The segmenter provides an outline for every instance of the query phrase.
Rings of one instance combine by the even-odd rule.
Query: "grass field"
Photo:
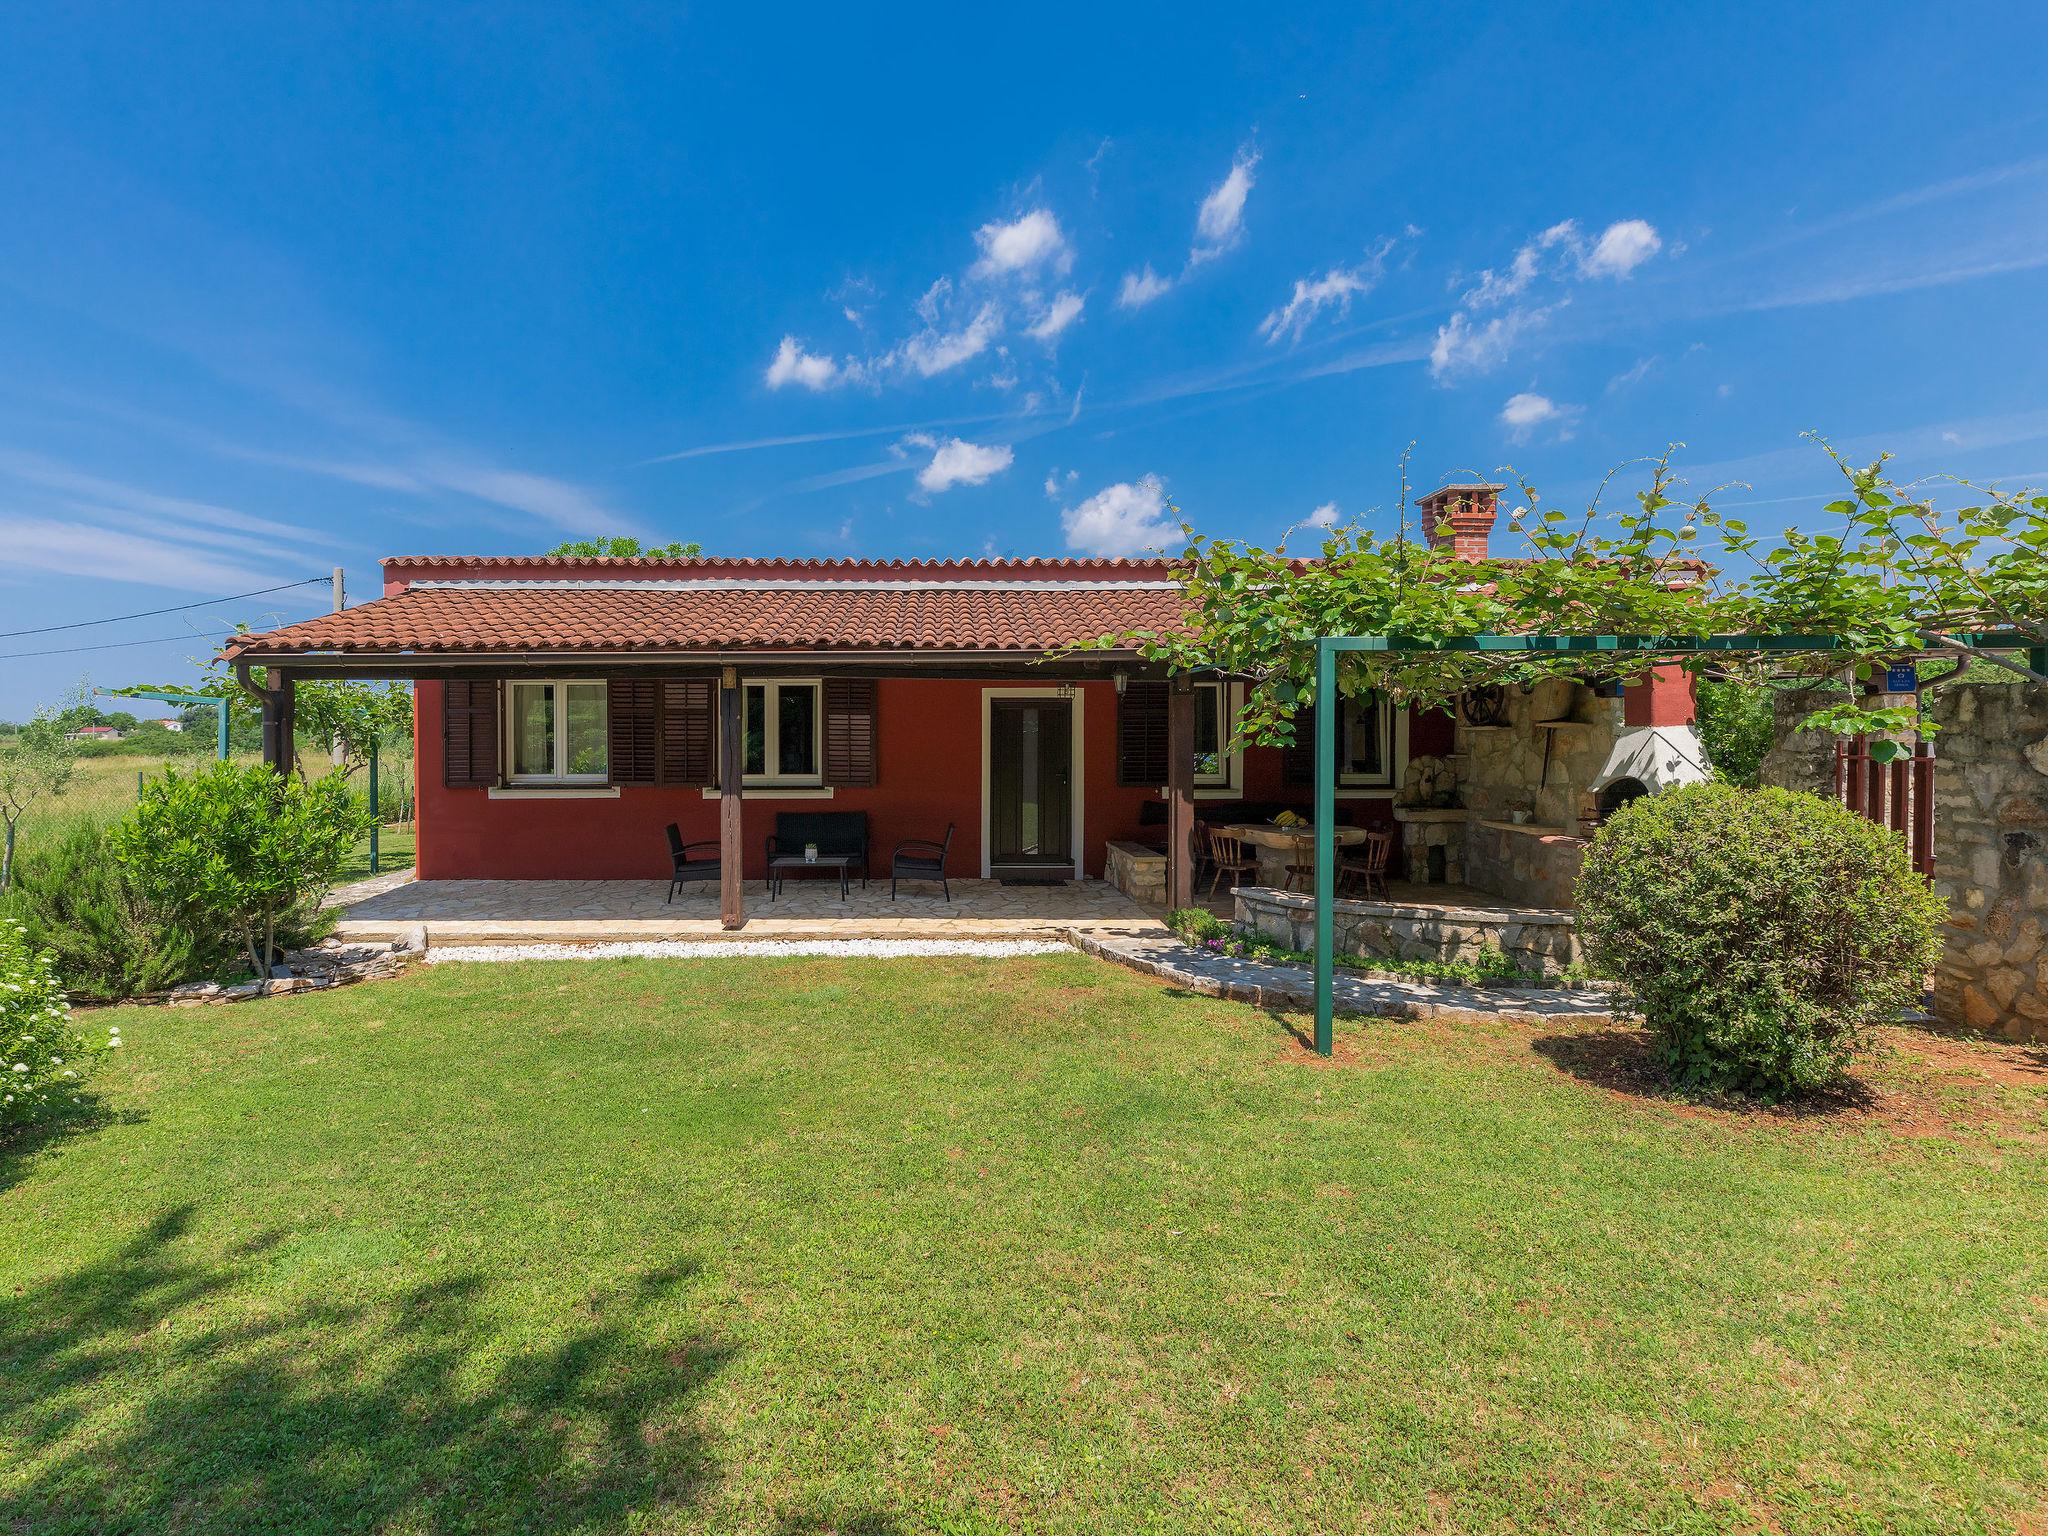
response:
[[[225,1009],[119,1011],[125,1047],[100,1078],[93,1120],[0,1153],[0,1528],[12,1533],[596,1531],[814,1533],[1049,1531],[2039,1531],[2048,1457],[2048,1056],[1888,1030],[1855,1092],[1811,1115],[1743,1113],[1668,1100],[1647,1089],[1632,1033],[1343,1024],[1334,1065],[1308,1058],[1283,1019],[1178,993],[1079,956],[1012,961],[640,961],[436,967],[384,984]]]
[[[42,799],[31,807],[19,830],[19,843],[25,857],[39,839],[58,835],[66,826],[80,821],[107,822],[121,819],[136,807],[139,791],[138,773],[145,778],[161,775],[167,761],[184,773],[206,768],[214,759],[205,755],[168,760],[127,755],[84,758],[78,762],[71,781],[61,796]],[[413,861],[414,833],[409,824],[386,825],[380,837],[380,871],[409,867]],[[344,881],[369,875],[367,840],[354,853],[340,876]],[[332,765],[326,753],[309,751],[300,756],[307,773],[320,774]],[[367,782],[359,771],[354,781],[360,792]]]

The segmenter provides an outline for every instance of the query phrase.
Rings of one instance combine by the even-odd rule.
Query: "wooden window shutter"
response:
[[[490,787],[499,784],[499,684],[494,681],[449,680],[443,684],[444,783],[446,787]]]
[[[658,710],[660,682],[652,678],[614,678],[607,685],[609,781],[615,785],[655,785],[658,781]]]
[[[826,785],[867,787],[877,782],[876,684],[873,679],[832,678],[822,684],[823,730],[823,778]]]
[[[666,679],[659,682],[658,763],[656,782],[666,785],[706,786],[716,784],[716,685],[711,679]]]
[[[1127,786],[1156,787],[1166,784],[1168,777],[1168,683],[1161,681],[1132,679],[1119,700],[1117,736],[1118,784]]]

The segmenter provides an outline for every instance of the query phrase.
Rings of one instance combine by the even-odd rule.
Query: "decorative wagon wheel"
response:
[[[1507,694],[1503,686],[1490,684],[1468,689],[1458,697],[1458,710],[1465,724],[1472,726],[1495,726],[1503,723],[1507,712]]]

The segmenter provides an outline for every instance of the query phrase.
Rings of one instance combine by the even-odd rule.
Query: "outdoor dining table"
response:
[[[1219,825],[1217,829],[1240,837],[1259,863],[1259,884],[1276,888],[1284,887],[1286,878],[1286,865],[1293,861],[1297,840],[1313,839],[1315,830],[1311,824],[1285,828],[1273,822]],[[1340,826],[1333,829],[1333,838],[1338,849],[1362,842],[1367,834],[1364,828]]]

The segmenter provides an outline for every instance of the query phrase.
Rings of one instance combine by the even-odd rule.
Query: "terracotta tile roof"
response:
[[[1167,560],[1053,556],[871,560],[855,558],[698,556],[676,559],[639,557],[422,555],[385,557],[379,564],[387,568],[503,570],[518,568],[545,568],[653,574],[782,573],[811,570],[833,571],[878,578],[894,575],[932,576],[1001,574],[1019,572],[1043,576],[1065,571],[1115,578],[1157,576],[1170,568]]]
[[[335,652],[355,654],[657,651],[706,654],[757,651],[967,651],[1032,654],[1129,628],[1174,628],[1183,616],[1179,592],[1165,586],[1075,586],[1022,582],[949,590],[950,582],[889,586],[859,582],[706,588],[569,582],[557,584],[421,584],[345,611],[229,642],[229,657]]]

